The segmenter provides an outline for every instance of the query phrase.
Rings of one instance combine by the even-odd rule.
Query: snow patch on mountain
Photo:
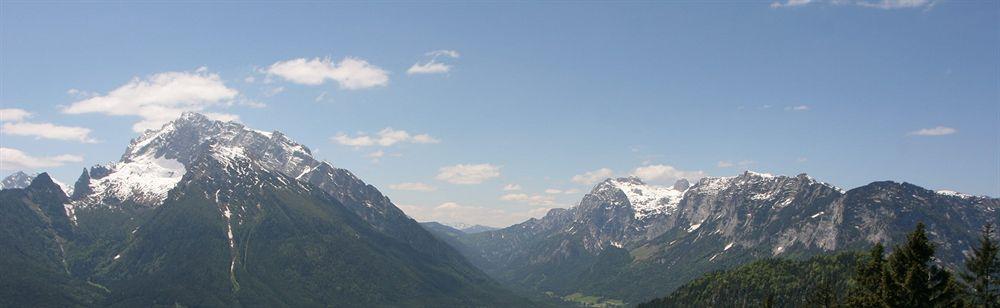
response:
[[[660,186],[646,184],[636,178],[621,178],[611,180],[610,183],[615,187],[621,190],[627,197],[635,213],[635,218],[640,220],[646,217],[659,214],[665,214],[675,210],[683,197],[685,191],[677,190],[672,187]]]
[[[962,198],[964,199],[973,198],[974,196],[967,194],[966,194],[951,190],[937,190],[936,193],[940,195],[956,197]]]
[[[113,197],[121,201],[130,200],[134,201],[158,203],[165,199],[168,191],[174,187],[181,179],[185,173],[185,166],[176,160],[146,156],[133,157],[131,161],[116,163],[111,166],[112,172],[105,177],[93,181],[90,185],[94,195],[104,197]]]

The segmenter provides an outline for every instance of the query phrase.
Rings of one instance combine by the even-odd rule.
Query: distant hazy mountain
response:
[[[22,171],[18,171],[11,174],[5,178],[0,182],[0,189],[4,189],[23,188],[27,187],[38,174],[28,174]],[[57,185],[68,195],[72,194],[72,188],[67,186],[59,181],[49,178]]]
[[[804,175],[792,177],[747,172],[737,176],[704,178],[692,185],[684,181],[670,187],[648,185],[636,178],[609,179],[599,184],[574,208],[552,210],[543,218],[530,220],[504,229],[474,234],[437,233],[439,237],[454,236],[450,241],[475,264],[503,282],[518,288],[561,295],[580,293],[637,303],[667,294],[682,284],[706,272],[769,257],[803,257],[831,251],[862,249],[876,242],[899,242],[919,220],[928,225],[931,237],[940,246],[938,255],[946,265],[955,266],[962,260],[962,252],[969,248],[981,226],[988,222],[998,223],[1000,199],[926,190],[908,183],[877,182],[846,191]]]
[[[237,123],[213,121],[197,113],[186,113],[181,117],[132,141],[119,162],[87,168],[76,182],[72,200],[50,188],[42,212],[34,204],[4,203],[0,209],[20,212],[3,217],[14,222],[3,224],[3,231],[14,235],[29,231],[45,240],[25,240],[17,236],[5,236],[0,243],[3,247],[31,246],[39,257],[10,259],[40,259],[38,265],[61,284],[45,284],[33,289],[14,289],[3,297],[12,306],[35,306],[46,303],[36,294],[80,294],[57,305],[131,306],[518,306],[531,305],[503,288],[399,210],[374,187],[363,182],[348,171],[314,159],[309,149],[276,132],[255,131]],[[5,283],[17,284],[35,281],[31,269],[3,274]],[[6,200],[31,193],[33,184],[25,189],[4,190]]]
[[[23,188],[27,187],[35,177],[37,175],[30,175],[25,173],[21,171],[18,171],[4,178],[0,183],[0,189],[4,189]]]
[[[469,224],[457,222],[434,222],[456,229],[468,234],[496,230],[501,228],[499,228],[481,225]]]

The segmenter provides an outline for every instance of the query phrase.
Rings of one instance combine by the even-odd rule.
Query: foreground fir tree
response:
[[[971,253],[967,254],[967,259],[965,265],[966,272],[961,275],[971,293],[970,300],[972,305],[976,307],[1000,307],[1000,286],[997,285],[1000,280],[1000,258],[998,255],[999,248],[996,240],[993,239],[993,229],[991,224],[987,224],[984,228],[980,240],[979,247],[974,247]]]
[[[918,223],[915,231],[909,234],[907,242],[901,246],[896,246],[889,258],[882,279],[881,289],[883,305],[889,307],[947,307],[955,305],[959,291],[957,284],[949,272],[933,263],[935,248],[928,238],[923,223]]]
[[[884,254],[884,247],[881,243],[877,243],[870,251],[867,259],[859,263],[856,275],[854,278],[855,284],[850,296],[847,300],[847,305],[853,307],[881,307],[883,301],[882,296],[881,285],[883,278],[883,274],[885,261]]]

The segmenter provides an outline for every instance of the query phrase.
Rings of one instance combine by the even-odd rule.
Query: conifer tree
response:
[[[907,242],[900,246],[895,246],[893,253],[889,257],[882,279],[882,296],[883,304],[888,307],[942,307],[954,305],[959,289],[955,281],[949,272],[933,264],[935,247],[928,238],[923,223],[918,223],[915,230],[909,234]]]
[[[864,263],[859,265],[855,278],[855,284],[848,299],[848,305],[852,307],[881,307],[882,303],[882,279],[885,261],[884,256],[884,247],[881,243],[877,243],[870,251],[867,259]]]
[[[986,307],[991,308],[1000,307],[1000,273],[1000,257],[998,253],[999,248],[996,240],[993,239],[993,229],[991,224],[987,224],[984,228],[980,240],[979,247],[973,247],[972,252],[966,255],[965,267],[966,271],[961,275],[968,289],[971,290],[971,303],[976,307]]]

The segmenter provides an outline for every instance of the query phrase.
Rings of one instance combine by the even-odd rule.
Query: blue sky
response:
[[[989,1],[938,1],[833,2],[799,1],[776,3],[764,1],[505,4],[499,3],[255,3],[251,4],[3,2],[0,6],[0,103],[5,111],[0,140],[3,174],[18,169],[47,172],[70,184],[85,166],[117,160],[138,128],[158,124],[178,110],[198,110],[232,118],[260,130],[279,130],[313,149],[318,157],[349,170],[378,187],[416,219],[505,225],[543,214],[547,208],[572,206],[602,176],[638,174],[653,183],[668,184],[680,177],[729,176],[746,169],[788,175],[803,173],[847,189],[878,180],[906,181],[933,189],[949,189],[974,194],[1000,196],[1000,5]]]

